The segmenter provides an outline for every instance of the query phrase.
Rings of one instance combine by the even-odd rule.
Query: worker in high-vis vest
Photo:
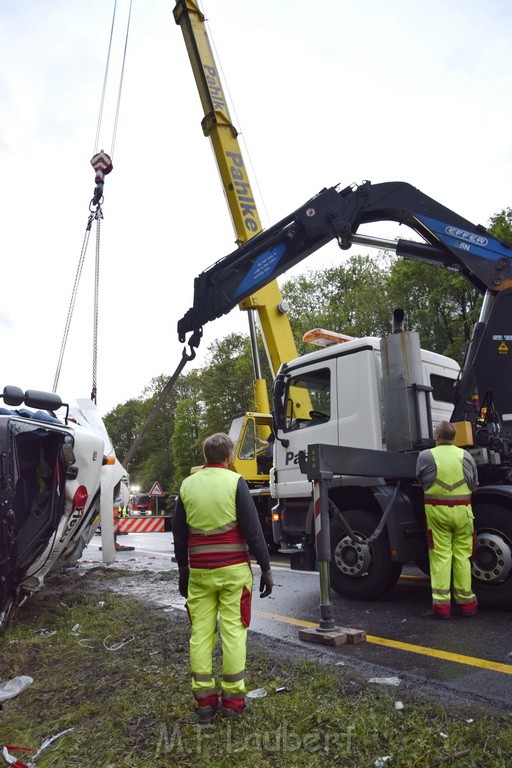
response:
[[[478,605],[471,583],[471,561],[474,526],[471,502],[471,495],[478,485],[477,467],[470,453],[454,445],[456,431],[454,425],[446,421],[440,421],[433,432],[437,444],[434,448],[421,451],[417,459],[416,476],[423,488],[429,550],[429,559],[433,613],[436,618],[450,619],[452,597],[459,612],[465,617],[473,616],[477,611]]]
[[[233,443],[227,434],[215,433],[203,442],[204,466],[183,481],[177,501],[173,524],[175,554],[179,569],[179,591],[187,600],[187,608],[191,622],[190,655],[192,690],[196,703],[196,712],[200,725],[212,722],[219,709],[224,717],[236,717],[247,708],[244,679],[245,675],[247,630],[250,620],[253,577],[250,562],[251,554],[261,568],[260,597],[270,596],[273,585],[268,550],[255,506],[245,479],[228,468],[233,460]],[[218,617],[222,644],[222,674],[220,702],[213,673],[212,653],[217,641],[217,621]]]

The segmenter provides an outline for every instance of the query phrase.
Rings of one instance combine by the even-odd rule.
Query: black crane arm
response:
[[[221,259],[195,278],[193,305],[178,323],[179,340],[183,342],[187,333],[201,328],[206,323],[227,313],[242,300],[304,259],[330,241],[336,239],[342,249],[350,249],[353,237],[362,224],[380,221],[394,221],[406,225],[419,234],[425,242],[420,243],[404,240],[397,240],[396,253],[401,256],[455,269],[481,293],[501,291],[512,286],[512,246],[496,239],[482,226],[473,224],[426,195],[418,189],[404,182],[388,182],[376,184],[366,181],[361,185],[340,190],[334,187],[324,189],[287,217],[250,240],[231,254]]]

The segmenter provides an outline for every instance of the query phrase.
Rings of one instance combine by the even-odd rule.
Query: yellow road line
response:
[[[296,619],[292,617],[288,617],[252,608],[252,613],[259,616],[277,621],[291,624],[302,627],[311,628],[318,626],[318,623],[315,623],[303,620]]]
[[[367,641],[378,645],[390,647],[409,652],[442,659],[458,663],[508,674],[512,674],[512,666],[505,664],[475,657],[463,655],[437,649],[410,644],[369,635],[366,638]]]
[[[436,649],[412,644],[371,635],[366,635],[366,641],[375,644],[422,655],[428,656],[466,665],[499,672],[506,674],[512,675],[512,666],[506,664]],[[276,621],[292,624],[301,627],[313,628],[318,626],[318,623],[310,622],[259,610],[253,608],[253,614]]]

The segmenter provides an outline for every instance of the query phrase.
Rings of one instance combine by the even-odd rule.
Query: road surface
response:
[[[331,591],[333,618],[338,626],[364,630],[367,641],[358,644],[342,645],[336,648],[314,645],[318,653],[331,655],[334,664],[342,663],[377,671],[379,677],[397,677],[410,684],[431,687],[444,694],[453,694],[467,701],[498,708],[512,713],[512,639],[510,611],[482,611],[470,619],[453,616],[450,621],[438,621],[431,616],[429,580],[416,569],[406,567],[396,587],[383,598],[369,602],[345,599]],[[320,594],[318,573],[291,570],[286,555],[272,558],[275,587],[270,597],[260,601],[255,590],[251,630],[311,650],[313,644],[299,640],[298,634],[301,627],[317,627],[320,620]],[[115,566],[129,569],[162,571],[177,567],[173,559],[172,533],[148,533],[119,536],[118,543],[135,549],[117,553]],[[85,566],[101,562],[101,537],[95,536],[84,553],[82,562]],[[166,599],[176,606],[185,602],[174,593]],[[255,566],[256,584],[259,569]]]

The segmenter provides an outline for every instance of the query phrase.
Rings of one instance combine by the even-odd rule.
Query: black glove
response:
[[[259,589],[260,593],[260,598],[264,598],[268,596],[272,593],[273,583],[273,579],[271,570],[261,573],[260,585]]]
[[[187,568],[179,568],[179,592],[181,596],[187,598],[188,592],[189,570],[188,566]]]

